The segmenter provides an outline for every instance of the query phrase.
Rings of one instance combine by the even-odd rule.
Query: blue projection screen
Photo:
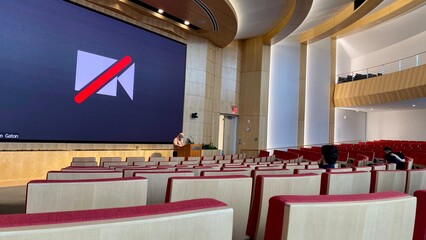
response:
[[[18,1],[2,1],[0,9],[0,141],[80,142],[105,142],[170,143],[177,134],[182,131],[185,76],[186,45],[65,1],[55,0],[20,0]]]

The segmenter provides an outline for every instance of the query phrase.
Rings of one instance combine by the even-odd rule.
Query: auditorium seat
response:
[[[309,173],[313,173],[321,175],[322,173],[326,172],[326,169],[318,168],[314,169],[294,169],[294,174],[300,174]]]
[[[145,157],[126,157],[126,161],[128,164],[129,165],[133,165],[133,162],[137,161],[139,162],[143,162],[145,161]]]
[[[96,158],[94,157],[73,157],[72,160],[72,162],[96,162]]]
[[[383,164],[381,165],[372,165],[371,167],[372,169],[370,170],[387,170],[387,166]]]
[[[178,162],[180,165],[181,162],[186,160],[186,157],[170,157],[169,160],[171,162]]]
[[[108,168],[111,166],[128,166],[128,163],[127,162],[119,161],[104,161],[103,163],[102,161],[102,166]]]
[[[133,174],[134,177],[143,177],[148,180],[147,197],[147,205],[153,204],[164,203],[167,187],[169,177],[184,176],[194,176],[194,173],[191,171],[177,171],[173,172],[167,171],[150,172],[146,171],[142,172],[135,171]]]
[[[417,169],[415,170],[408,170],[407,173],[406,193],[412,195],[413,195],[415,191],[424,189],[425,191],[426,189],[426,169]]]
[[[355,171],[370,171],[372,170],[372,166],[361,166],[359,167],[352,167],[352,170]],[[383,164],[382,166],[384,166]]]
[[[326,169],[326,172],[352,172],[353,170],[353,169],[348,167],[346,168],[330,168]]]
[[[292,165],[286,164],[284,168],[287,169],[295,171],[293,170],[297,169],[304,169],[307,167],[304,165]]]
[[[244,239],[245,235],[245,228],[247,223],[250,204],[252,178],[244,176],[212,176],[210,177],[175,177],[169,178],[166,197],[166,202],[172,202],[198,198],[213,198],[225,203],[234,210],[233,229],[233,239]]]
[[[232,159],[231,163],[240,163],[240,164],[244,163],[244,159]]]
[[[266,223],[265,240],[295,239],[300,240],[404,240],[412,240],[416,207],[416,199],[412,196],[396,192],[386,192],[384,193],[343,195],[299,196],[276,196],[270,199],[267,219]]]
[[[406,156],[405,155],[404,170],[411,170],[413,167],[413,158]]]
[[[310,164],[306,165],[305,164],[305,169],[315,169],[319,168],[319,167],[318,163],[311,162]]]
[[[217,160],[201,160],[200,164],[204,165],[205,164],[216,164],[217,162]]]
[[[230,164],[231,162],[231,160],[230,159],[226,159],[224,160],[217,160],[217,164]]]
[[[168,161],[168,158],[164,157],[149,157],[148,161],[151,162]]]
[[[320,175],[309,173],[307,174],[272,175],[261,175],[256,178],[256,186],[254,191],[252,204],[251,206],[249,219],[246,232],[249,237],[256,240],[263,239],[269,202],[270,198],[277,195],[319,195],[320,191]]]
[[[70,166],[68,167],[62,168],[61,171],[115,171],[115,170],[103,167],[96,166],[90,167],[74,167]]]
[[[98,166],[98,163],[95,161],[88,161],[78,162],[78,161],[76,162],[74,161],[70,163],[70,166],[78,167],[93,166]]]
[[[139,177],[137,178],[124,178],[85,180],[37,180],[31,181],[27,184],[26,205],[26,213],[36,213],[81,210],[120,207],[146,205],[147,185],[147,179]]]
[[[205,170],[201,171],[200,176],[221,176],[238,175],[242,175],[250,177],[251,175],[251,169],[249,170],[244,170],[239,169],[235,170]]]
[[[106,162],[119,162],[121,161],[121,157],[100,157],[99,167],[100,166],[104,166],[103,163]]]
[[[186,161],[182,161],[180,165],[198,165],[199,163],[199,161],[195,160],[188,160]]]
[[[371,193],[378,192],[392,191],[396,191],[404,193],[405,192],[406,180],[406,171],[400,170],[380,170],[376,171],[372,171],[371,174],[371,184],[370,191]]]
[[[171,166],[175,166],[180,164],[180,162],[178,161],[158,161],[158,165],[161,166],[167,165]]]
[[[142,166],[140,167],[147,166],[157,166],[158,164],[158,162],[154,161],[153,162],[147,161],[133,161],[133,166]]]
[[[417,207],[416,214],[414,231],[413,240],[425,240],[426,238],[426,191],[425,189],[423,190],[418,190],[414,192],[414,195],[417,199]]]
[[[73,180],[94,179],[98,179],[117,178],[121,178],[122,176],[122,172],[116,171],[49,171],[47,174],[46,180]]]
[[[76,239],[81,240],[92,240],[96,239],[109,240],[123,239],[130,240],[146,239],[165,240],[171,239],[178,240],[231,240],[232,234],[232,223],[233,211],[225,203],[212,199],[198,199],[185,201],[147,206],[141,206],[62,212],[27,214],[0,215],[0,239],[29,240],[43,240],[47,239],[62,240]]]
[[[195,161],[200,162],[201,158],[202,157],[186,157],[186,159],[184,160],[189,161]]]
[[[167,171],[171,172],[175,171],[175,168],[147,168],[143,167],[141,168],[129,168],[123,169],[123,177],[131,177],[133,176],[135,172],[162,172]]]
[[[359,172],[326,172],[321,175],[321,195],[329,195],[352,194],[358,194],[369,193],[370,187],[370,182],[371,172],[361,171]]]
[[[386,166],[386,170],[396,170],[396,164],[394,163],[387,163]]]

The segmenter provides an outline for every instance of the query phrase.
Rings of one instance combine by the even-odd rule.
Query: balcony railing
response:
[[[422,65],[426,63],[426,51],[418,54],[411,56],[395,61],[368,68],[366,69],[349,72],[336,75],[336,82],[339,83],[349,82],[358,80],[367,79],[379,76],[386,74],[397,72],[404,70]]]

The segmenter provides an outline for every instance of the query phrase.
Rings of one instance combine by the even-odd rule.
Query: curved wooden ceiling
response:
[[[179,0],[179,2],[167,0],[70,0],[79,3],[88,3],[96,5],[140,22],[143,16],[160,19],[170,24],[149,24],[150,20],[142,22],[182,38],[181,30],[207,39],[219,47],[225,47],[236,38],[239,31],[244,31],[247,36],[256,37],[262,36],[265,44],[275,44],[290,35],[299,35],[301,42],[310,43],[326,37],[343,36],[364,28],[373,26],[381,22],[404,13],[425,2],[424,0],[396,0],[388,6],[372,14],[366,15],[379,5],[384,0],[368,0],[355,11],[352,3],[346,5],[348,1],[336,0],[265,0],[268,6],[259,5],[258,0]],[[183,20],[187,20],[199,29],[192,29],[185,25],[169,19],[154,11],[141,7],[138,3],[147,4],[157,9],[163,9],[166,13]],[[311,15],[315,15],[315,20],[320,23],[301,33],[299,29]],[[238,16],[244,16],[242,23],[238,26]],[[249,26],[253,23],[262,21],[261,25]],[[251,13],[241,12],[242,9],[249,9]],[[332,3],[336,5],[333,9],[329,9]],[[276,8],[273,13],[269,14],[270,9]],[[253,26],[262,26],[260,30]],[[337,6],[340,11],[336,13]],[[312,8],[315,3],[317,7]],[[323,20],[326,16],[329,19]],[[176,26],[171,27],[170,23]]]

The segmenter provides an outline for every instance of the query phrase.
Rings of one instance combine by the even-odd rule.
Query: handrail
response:
[[[291,146],[279,147],[271,148],[253,149],[241,149],[240,152],[252,152],[262,150],[268,150],[266,151],[275,150],[283,150],[292,149],[296,149],[304,147],[320,146],[330,144],[328,143],[317,143],[315,144],[304,145],[298,146]],[[361,140],[353,140],[351,141],[346,141],[338,142],[334,142],[335,145],[349,143],[357,143],[363,141]]]
[[[382,75],[383,74],[387,74],[404,70],[409,68],[416,67],[421,65],[426,64],[426,51],[420,53],[410,56],[394,61],[370,67],[363,69],[344,73],[336,74],[336,83],[340,79],[345,79],[347,80],[342,82],[352,81],[357,80],[366,79]],[[354,79],[357,74],[364,75],[363,78],[358,79]]]

